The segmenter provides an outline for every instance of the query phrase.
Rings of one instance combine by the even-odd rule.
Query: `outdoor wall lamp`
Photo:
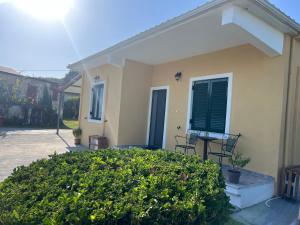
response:
[[[176,82],[177,80],[178,82],[181,78],[182,77],[182,73],[181,72],[177,72],[175,75]]]

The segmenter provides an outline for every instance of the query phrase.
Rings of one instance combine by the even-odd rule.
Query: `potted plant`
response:
[[[240,169],[244,167],[250,162],[250,158],[245,158],[241,153],[237,152],[233,154],[232,155],[229,159],[230,164],[231,162],[232,168],[228,170],[228,178],[230,183],[238,184],[240,179],[241,173]]]
[[[78,128],[73,129],[73,134],[75,138],[74,141],[75,145],[77,145],[81,144],[81,136],[82,132],[81,128],[78,127]]]

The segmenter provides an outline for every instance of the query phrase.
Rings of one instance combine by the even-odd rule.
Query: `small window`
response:
[[[103,83],[98,83],[93,85],[92,87],[91,94],[90,112],[89,119],[92,120],[101,121],[102,119],[103,112],[104,90],[104,83],[102,82]]]
[[[206,131],[216,133],[225,133],[226,131],[227,110],[228,98],[228,78],[222,78],[220,79],[214,79],[194,81],[192,88],[192,100],[190,124],[190,129],[197,131]]]

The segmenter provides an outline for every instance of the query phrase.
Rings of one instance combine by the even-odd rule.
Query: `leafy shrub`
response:
[[[186,156],[178,154],[159,151],[155,152],[137,149],[131,150],[101,150],[94,152],[67,153],[62,155],[53,155],[50,160],[41,160],[33,163],[27,167],[22,166],[14,170],[13,174],[0,185],[0,224],[69,224],[142,225],[175,225],[223,224],[227,221],[230,211],[230,207],[228,199],[224,192],[224,179],[220,174],[218,165],[210,161],[199,163],[199,158]]]

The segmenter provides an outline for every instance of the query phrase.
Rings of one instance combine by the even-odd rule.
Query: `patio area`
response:
[[[275,199],[268,202],[263,202],[254,206],[238,211],[232,214],[232,218],[246,225],[298,225],[299,223],[298,219],[299,209],[299,202],[284,200],[286,199],[278,198],[280,199]]]
[[[7,128],[0,128],[0,182],[2,181],[10,175],[15,167],[24,165],[26,166],[37,160],[47,158],[51,155],[55,153],[60,154],[70,151],[78,147],[74,146],[74,138],[72,134],[72,130],[61,130],[59,135],[56,134],[56,130],[52,129]]]
[[[251,171],[243,169],[241,171],[241,175],[239,184],[234,184],[229,182],[227,178],[228,178],[228,170],[231,167],[227,165],[223,165],[222,170],[224,176],[226,180],[226,194],[230,197],[230,201],[232,205],[241,209],[245,208],[250,207],[257,204],[272,198],[274,191],[274,187],[275,185],[273,177]]]

